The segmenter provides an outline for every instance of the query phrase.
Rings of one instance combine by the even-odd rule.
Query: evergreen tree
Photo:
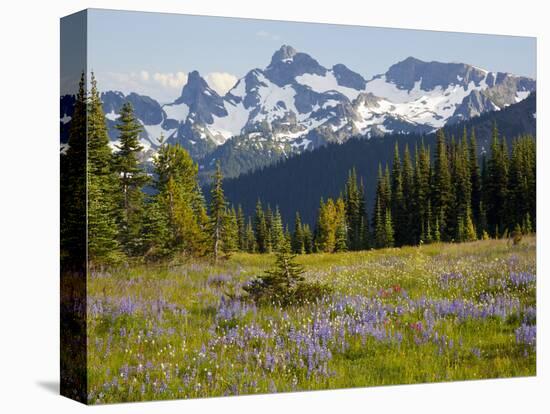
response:
[[[335,241],[334,252],[344,252],[348,250],[347,245],[348,239],[347,241],[348,234],[346,223],[344,218],[340,218],[336,226],[335,237]]]
[[[433,241],[437,243],[439,243],[441,240],[441,236],[439,228],[440,228],[439,223],[439,217],[436,217],[435,221],[434,232]]]
[[[390,209],[391,211],[392,199],[392,195],[391,176],[388,164],[386,164],[385,169],[384,175],[383,196],[384,203],[383,204],[385,209]]]
[[[432,217],[431,200],[428,200],[427,212],[426,213],[426,218],[424,222],[425,223],[422,234],[421,240],[426,243],[428,244],[434,241],[435,237],[434,233],[433,233],[435,229],[431,228],[436,226],[432,226],[433,219]]]
[[[385,216],[385,227],[384,231],[385,241],[385,246],[388,247],[393,247],[394,245],[394,230],[392,221],[391,210],[387,208]]]
[[[269,204],[268,204],[265,211],[266,234],[265,241],[266,239],[266,252],[270,254],[273,250],[273,213],[271,208]]]
[[[91,85],[91,90],[88,108],[87,124],[88,192],[88,255],[92,263],[112,262],[119,261],[121,257],[120,247],[117,240],[118,232],[116,221],[117,206],[116,202],[117,190],[117,177],[109,144],[105,118],[96,80],[92,72]]]
[[[74,105],[68,140],[68,149],[65,155],[62,155],[60,164],[61,174],[60,192],[61,220],[60,227],[61,255],[63,262],[80,267],[86,260],[86,179],[87,138],[86,134],[87,126],[87,110],[88,100],[85,88],[86,81],[84,73],[82,73]]]
[[[358,186],[355,168],[348,172],[348,179],[345,188],[344,196],[346,215],[346,221],[349,229],[344,232],[348,234],[349,239],[347,242],[351,250],[360,250],[363,245],[363,231],[362,224],[365,213],[364,195]]]
[[[237,210],[237,216],[238,238],[238,249],[242,251],[247,251],[246,229],[246,225],[244,213],[241,205],[239,203]]]
[[[290,245],[285,242],[277,253],[274,267],[268,270],[259,278],[254,280],[243,289],[251,295],[254,300],[267,300],[271,302],[287,304],[292,301],[295,293],[300,284],[304,282],[303,275],[304,271],[303,267],[295,262],[296,255],[291,253]]]
[[[390,198],[391,190],[389,187],[389,177],[387,177],[389,174],[386,167],[386,174],[383,174],[381,165],[379,163],[378,171],[378,175],[376,191],[375,198],[375,211],[378,207],[378,202],[380,205],[379,207],[382,212],[381,218],[383,222],[385,219],[385,211],[391,207],[391,202]],[[375,213],[372,224],[373,228],[376,228],[376,213]]]
[[[290,232],[288,224],[286,224],[284,232],[284,243],[286,243],[289,247],[291,250],[292,238],[292,233]]]
[[[256,240],[256,245],[258,253],[264,253],[268,252],[267,229],[265,217],[261,201],[258,199],[255,212],[254,223],[254,228]]]
[[[296,212],[294,231],[291,244],[292,252],[298,254],[302,254],[305,252],[304,235],[304,230],[302,225],[301,218],[299,212]]]
[[[466,213],[466,215],[464,219],[464,235],[462,239],[464,241],[473,241],[477,239],[477,234],[475,226],[472,219],[472,214],[469,208]]]
[[[429,151],[422,142],[421,148],[415,151],[414,195],[414,200],[412,204],[414,210],[411,214],[413,218],[413,227],[414,243],[425,242],[427,224],[433,215],[433,204],[432,211],[428,215],[428,204],[430,203],[431,181],[431,172]]]
[[[508,224],[506,207],[508,202],[507,199],[508,193],[507,189],[508,185],[508,156],[504,138],[500,142],[496,123],[493,128],[493,134],[491,146],[491,152],[487,167],[487,185],[484,190],[487,194],[487,205],[486,203],[489,232],[500,238],[500,232],[506,229],[506,225]]]
[[[115,147],[119,150],[115,153],[115,168],[119,177],[120,194],[119,209],[121,213],[119,219],[119,238],[122,245],[127,254],[132,255],[143,253],[142,229],[144,216],[144,194],[141,188],[150,180],[139,164],[139,157],[143,148],[139,141],[139,135],[142,130],[134,115],[132,105],[127,102],[122,106],[116,127],[119,132],[119,144]]]
[[[256,236],[255,236],[251,218],[249,217],[246,227],[246,251],[250,253],[254,253],[257,251]]]
[[[471,184],[471,197],[472,215],[473,223],[479,228],[481,220],[480,214],[481,202],[481,175],[477,153],[477,141],[474,128],[472,128],[470,135],[469,148],[468,146],[469,154],[470,184]]]
[[[172,253],[170,225],[169,219],[167,213],[162,204],[159,200],[159,196],[155,194],[145,206],[145,210],[143,224],[143,238],[144,258],[152,260],[157,260],[168,256]]]
[[[223,177],[219,160],[216,166],[216,170],[213,179],[214,183],[211,190],[210,219],[211,217],[211,236],[213,244],[213,249],[214,261],[217,262],[221,252],[223,249],[224,224],[224,220],[226,220],[226,203],[222,185]]]
[[[229,258],[232,253],[238,250],[238,246],[239,238],[237,216],[235,209],[232,206],[229,210],[227,207],[223,217],[222,234],[222,250],[226,258]]]
[[[466,130],[464,130],[464,136],[462,141],[458,146],[454,155],[452,172],[453,190],[453,204],[451,210],[453,214],[449,216],[449,229],[455,229],[454,239],[457,241],[464,241],[471,238],[471,234],[467,234],[468,221],[472,221],[471,212],[471,201],[472,197],[471,176],[469,165],[469,151],[467,145],[467,137]]]
[[[203,198],[197,183],[198,166],[194,163],[187,151],[179,145],[166,145],[162,140],[161,145],[154,160],[155,171],[157,179],[154,184],[157,194],[154,199],[160,206],[167,218],[170,236],[168,247],[170,254],[179,252],[196,256],[202,256],[212,249],[209,237],[209,228],[210,222],[207,216]]]
[[[361,216],[359,225],[361,234],[361,249],[366,249],[370,248],[370,230],[368,210],[367,211],[366,202],[365,187],[362,179],[361,179],[359,188],[360,206],[359,212]]]
[[[271,236],[272,242],[272,247],[274,251],[278,251],[282,246],[284,242],[285,234],[283,228],[283,223],[281,215],[277,205],[272,220]]]
[[[404,244],[408,244],[411,245],[416,243],[414,224],[414,179],[414,172],[412,164],[408,145],[406,144],[404,152],[402,167],[403,202],[404,208],[404,213],[401,224],[403,227],[401,234]]]
[[[517,224],[523,225],[526,216],[531,214],[535,211],[534,204],[534,199],[531,194],[536,194],[534,170],[531,165],[535,163],[536,157],[536,153],[533,138],[528,137],[518,137],[513,141],[512,150],[509,163],[509,172],[507,206],[508,227],[512,228]]]
[[[320,205],[318,223],[318,232],[316,235],[316,239],[315,243],[318,251],[325,252],[334,252],[336,244],[336,231],[339,221],[343,216],[345,221],[345,208],[343,200],[340,198],[335,202],[330,197],[325,204],[321,199]]]
[[[434,212],[439,218],[439,223],[441,236],[444,240],[448,240],[452,237],[447,228],[449,220],[449,213],[452,195],[451,190],[451,177],[448,158],[448,150],[444,133],[442,129],[437,131],[436,146],[436,150],[434,162],[433,206]]]
[[[486,154],[483,153],[481,163],[481,177],[482,189],[480,205],[479,231],[483,234],[485,232],[489,237],[489,230],[487,216],[487,206],[489,202],[489,195],[488,191],[489,185],[489,179],[487,158]]]
[[[303,231],[304,249],[306,254],[310,254],[313,253],[313,235],[311,230],[308,224],[304,224],[303,227]]]
[[[385,219],[381,204],[381,199],[377,199],[377,203],[375,209],[375,218],[373,226],[374,228],[374,246],[377,248],[382,248],[386,246],[387,241],[386,232]]]
[[[394,155],[391,178],[391,211],[395,232],[395,245],[400,246],[406,243],[406,227],[407,221],[405,209],[403,190],[403,177],[398,145],[396,141],[394,151]]]

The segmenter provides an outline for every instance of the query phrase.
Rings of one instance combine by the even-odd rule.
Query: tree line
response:
[[[438,130],[434,152],[422,143],[414,149],[414,160],[407,144],[401,154],[399,143],[395,143],[393,162],[383,168],[379,164],[375,199],[371,215],[367,210],[364,181],[358,178],[354,168],[349,171],[347,180],[338,197],[320,201],[315,227],[312,231],[307,224],[303,224],[297,211],[293,233],[283,232],[278,208],[273,216],[270,206],[264,211],[259,200],[253,217],[255,242],[242,245],[241,249],[263,253],[277,248],[279,239],[284,236],[288,239],[294,253],[333,252],[423,244],[435,242],[461,242],[492,238],[505,238],[514,234],[526,234],[534,232],[536,224],[536,140],[530,135],[516,137],[509,151],[506,140],[494,124],[490,149],[479,159],[475,132],[464,129],[462,137],[458,140],[453,136],[447,138],[443,130]]]
[[[434,154],[423,143],[415,151],[414,162],[406,144],[402,157],[396,142],[392,166],[379,167],[373,211],[370,220],[366,210],[363,183],[358,186],[354,169],[350,173],[342,195],[334,201],[321,202],[315,236],[314,247],[321,251],[355,250],[410,245],[443,241],[450,242],[472,241],[478,239],[507,237],[513,232],[530,233],[534,231],[536,216],[536,153],[535,140],[530,136],[522,136],[513,140],[512,149],[508,150],[505,138],[500,136],[495,125],[489,154],[483,153],[480,166],[478,161],[475,131],[464,131],[461,139],[446,138],[443,130],[438,130]]]
[[[198,179],[198,166],[183,147],[162,142],[152,161],[153,173],[147,173],[142,162],[143,148],[138,139],[142,129],[130,103],[123,104],[117,119],[119,138],[114,150],[110,147],[105,118],[96,81],[92,73],[90,94],[85,92],[85,79],[83,75],[76,99],[66,155],[62,156],[62,254],[69,256],[87,248],[88,259],[95,264],[114,263],[133,257],[155,260],[178,254],[193,256],[211,256],[216,260],[235,251],[266,253],[288,249],[295,253],[333,252],[418,244],[442,241],[466,241],[489,237],[501,237],[514,230],[528,233],[533,231],[536,219],[535,200],[536,155],[534,139],[530,136],[517,137],[509,151],[504,138],[500,137],[495,124],[490,154],[484,154],[479,166],[475,133],[465,131],[461,140],[447,139],[441,129],[438,133],[434,155],[424,144],[415,149],[413,161],[407,145],[401,155],[397,142],[392,166],[379,167],[375,202],[371,215],[367,210],[364,184],[352,168],[339,198],[321,199],[314,229],[302,222],[297,211],[292,230],[285,223],[277,206],[264,206],[259,199],[253,216],[245,217],[242,207],[229,205],[224,194],[222,172],[218,162],[210,190],[209,204],[205,200]],[[83,218],[87,209],[87,241],[82,236]],[[144,193],[144,186],[152,188],[152,192]]]

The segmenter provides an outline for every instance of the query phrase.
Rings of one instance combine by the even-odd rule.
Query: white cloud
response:
[[[281,39],[280,35],[269,32],[264,30],[259,30],[261,31],[256,32],[256,36],[261,37],[267,39],[275,40],[279,40]]]
[[[166,103],[171,102],[180,96],[181,90],[187,81],[187,74],[184,72],[150,72],[146,70],[141,70],[127,73],[119,72],[108,72],[96,73],[100,89],[104,91],[111,90],[121,91],[126,94],[133,92],[140,94],[149,96],[157,100],[161,103]]]
[[[210,87],[216,91],[219,94],[223,96],[235,85],[238,79],[237,77],[229,73],[225,72],[211,72],[206,75],[205,78]]]
[[[171,88],[180,89],[187,83],[187,74],[183,72],[169,73],[162,73],[156,72],[153,76],[153,80],[161,84],[162,86]]]
[[[149,79],[149,75],[148,71],[142,70],[140,73],[141,79],[144,81],[148,81]]]
[[[137,70],[139,71],[125,73],[121,72],[108,72],[96,73],[96,76],[100,90],[104,91],[111,90],[120,91],[125,94],[132,92],[152,97],[162,104],[172,102],[180,96],[182,89],[187,82],[188,74],[182,71],[174,72],[150,72],[146,70]],[[222,96],[235,85],[238,79],[236,76],[226,72],[211,72],[203,76],[210,87]]]

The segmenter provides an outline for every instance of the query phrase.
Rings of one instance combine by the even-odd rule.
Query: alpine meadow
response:
[[[370,79],[338,62],[327,68],[308,54],[279,43],[268,65],[234,77],[199,73],[196,69],[172,82],[182,92],[174,99],[146,96],[138,85],[172,85],[157,73],[117,78],[121,91],[98,62],[96,71],[79,71],[74,90],[61,96],[61,276],[62,384],[65,395],[90,404],[223,396],[536,375],[536,81],[530,77],[483,69],[466,63],[445,63],[406,57]],[[247,26],[248,20],[173,15],[186,21],[212,19]],[[222,68],[223,61],[210,56],[202,63],[189,60],[187,66],[205,67],[211,58]],[[88,20],[98,25],[106,11],[91,11]],[[140,13],[120,12],[122,21],[132,22]],[[309,24],[274,22],[283,25],[315,29]],[[246,62],[262,63],[252,50]],[[376,60],[378,55],[365,53],[365,59]],[[137,91],[124,89],[126,80]]]

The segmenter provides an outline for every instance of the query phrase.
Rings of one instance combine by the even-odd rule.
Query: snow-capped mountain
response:
[[[169,143],[178,143],[185,147],[195,159],[207,164],[222,153],[253,151],[256,157],[264,153],[267,160],[321,146],[329,142],[342,142],[354,135],[377,136],[392,132],[407,132],[428,133],[440,127],[474,117],[488,111],[500,110],[527,97],[536,87],[535,80],[506,73],[488,71],[463,63],[426,62],[410,57],[391,66],[387,72],[367,80],[341,63],[327,69],[310,56],[285,45],[275,52],[268,66],[263,69],[255,68],[242,77],[225,96],[219,96],[196,71],[191,72],[179,98],[162,106],[152,98],[132,93],[128,95],[111,91],[101,94],[111,137],[116,142],[117,132],[114,128],[118,111],[125,100],[131,101],[144,130],[142,140],[146,148],[156,149],[161,133]],[[71,114],[65,97],[61,115],[62,131],[67,129]]]

